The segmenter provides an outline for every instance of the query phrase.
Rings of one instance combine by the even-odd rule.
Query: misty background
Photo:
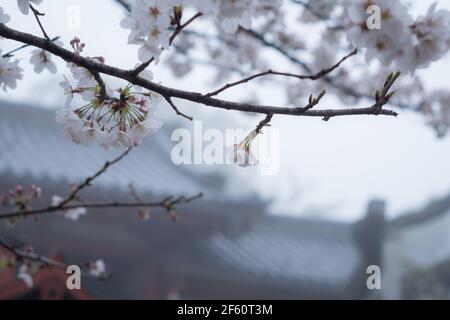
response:
[[[363,216],[369,199],[380,198],[388,201],[387,216],[392,217],[407,211],[421,207],[434,198],[446,195],[450,190],[450,137],[438,139],[432,129],[425,125],[423,116],[401,109],[399,118],[363,116],[337,118],[327,122],[316,119],[298,117],[276,116],[271,125],[280,132],[280,169],[278,174],[271,176],[261,176],[257,167],[244,169],[232,166],[224,166],[221,170],[225,172],[229,185],[228,189],[232,197],[241,197],[255,193],[272,200],[271,210],[274,214],[311,216],[337,220],[352,221]],[[123,9],[109,0],[88,0],[66,1],[46,0],[38,8],[47,14],[42,20],[51,37],[60,36],[67,49],[69,40],[76,36],[86,43],[85,56],[104,56],[107,63],[124,68],[133,68],[137,62],[137,46],[126,45],[128,30],[121,28],[119,22],[124,16]],[[16,58],[25,60],[20,64],[24,70],[24,79],[19,82],[18,89],[0,93],[0,99],[55,110],[62,109],[64,101],[63,91],[58,85],[64,73],[68,74],[64,62],[57,58],[53,58],[58,67],[58,73],[54,75],[45,72],[40,75],[34,73],[28,61],[30,48],[17,53]],[[204,127],[227,129],[239,128],[252,129],[261,117],[214,109],[186,102],[177,102],[178,107],[203,123]],[[209,67],[198,66],[186,78],[176,79],[163,62],[168,55],[162,54],[162,63],[150,67],[156,80],[165,85],[206,93],[222,84],[212,84],[213,72]],[[267,84],[253,83],[225,93],[222,98],[238,101],[248,99],[255,93],[261,101],[276,105],[285,105],[284,92]],[[420,72],[429,88],[446,87],[450,71],[449,56]],[[2,1],[2,7],[13,17],[10,26],[22,31],[39,34],[39,30],[33,17],[17,14],[16,1]],[[176,126],[191,127],[190,123],[175,115],[169,107],[162,105],[156,117],[167,123],[175,122]],[[73,7],[80,11],[81,24],[79,30],[72,30],[67,27],[68,16],[73,13]],[[425,13],[432,0],[412,2],[415,13]],[[326,98],[321,105],[338,107],[343,105],[331,96]],[[13,49],[20,44],[0,39],[3,51]],[[110,87],[123,85],[116,80],[104,77]],[[440,1],[439,5],[450,9],[450,1]],[[283,70],[284,61],[274,54],[273,60],[280,59],[279,68]],[[201,167],[206,173],[210,168]]]

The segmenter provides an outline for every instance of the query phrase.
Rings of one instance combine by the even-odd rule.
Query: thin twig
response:
[[[41,13],[30,4],[30,8],[32,11],[42,32],[44,36],[47,40],[51,41],[50,37],[49,37],[44,28],[41,22],[39,17],[41,16],[45,16],[45,14],[43,13]]]
[[[132,149],[131,147],[124,152],[119,156],[113,160],[105,162],[101,169],[97,171],[94,175],[87,177],[84,181],[84,182],[76,186],[73,190],[59,205],[54,208],[57,210],[63,208],[70,202],[75,199],[79,193],[80,192],[85,188],[91,185],[92,182],[103,174],[108,170],[108,168],[119,162],[129,154]]]
[[[229,83],[225,85],[217,90],[207,94],[204,96],[210,97],[215,96],[224,91],[231,88],[248,82],[257,78],[269,75],[276,75],[288,77],[292,77],[303,80],[307,79],[308,80],[316,80],[321,78],[335,70],[346,60],[352,56],[357,55],[357,48],[345,56],[332,66],[328,68],[322,70],[314,74],[308,75],[302,75],[291,73],[274,71],[270,69],[264,72],[258,73],[235,82]]]
[[[86,203],[60,206],[50,206],[45,208],[28,210],[16,212],[11,212],[0,214],[0,220],[19,218],[23,218],[31,216],[35,216],[48,214],[61,211],[64,211],[82,208],[89,209],[120,208],[137,208],[139,207],[152,208],[158,207],[166,209],[172,209],[176,206],[182,204],[186,204],[203,197],[202,193],[197,194],[197,195],[190,197],[181,196],[176,198],[172,196],[166,198],[160,201],[154,202],[144,202],[140,201],[134,202],[117,202],[95,203]]]
[[[165,97],[165,99],[172,108],[176,113],[176,114],[181,116],[191,121],[193,121],[193,117],[185,114],[180,111],[179,110],[173,102],[171,98],[169,97]]]

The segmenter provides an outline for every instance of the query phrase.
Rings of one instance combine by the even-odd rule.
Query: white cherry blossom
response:
[[[17,80],[22,80],[22,73],[23,69],[19,67],[19,60],[11,61],[11,58],[3,57],[1,48],[0,50],[0,87],[6,92],[8,88],[13,89],[17,88]]]
[[[57,72],[57,69],[55,64],[52,60],[52,55],[46,51],[41,49],[37,49],[32,51],[32,55],[30,59],[30,63],[34,65],[34,71],[39,74],[46,69],[51,73],[53,74]]]

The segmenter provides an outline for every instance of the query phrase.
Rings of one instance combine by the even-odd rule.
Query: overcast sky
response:
[[[362,215],[369,199],[380,198],[388,200],[388,214],[392,216],[424,205],[432,198],[447,195],[450,191],[450,138],[437,139],[433,131],[424,125],[424,119],[415,114],[402,111],[398,118],[369,117],[351,117],[335,119],[326,123],[318,119],[278,117],[273,121],[273,127],[279,130],[281,139],[280,152],[281,169],[275,176],[260,176],[257,169],[225,168],[226,173],[241,175],[240,184],[277,199],[273,212],[285,214],[312,214],[325,218],[351,220]],[[104,55],[108,63],[131,69],[136,63],[136,47],[125,46],[128,33],[117,25],[123,15],[121,8],[111,5],[111,0],[46,0],[39,8],[47,14],[44,20],[47,30],[51,36],[61,35],[65,45],[75,34],[87,44],[86,54],[91,56]],[[19,83],[19,90],[0,94],[0,98],[56,109],[63,106],[62,92],[57,86],[65,69],[64,63],[59,62],[59,73],[54,76],[47,74],[37,75],[32,72],[27,61],[23,61],[22,67],[26,66],[25,79]],[[224,111],[203,111],[204,107],[191,104],[179,104],[181,108],[213,127],[220,122],[222,126],[233,128],[237,124],[249,127],[255,122],[255,118],[250,118]],[[154,71],[156,79],[166,85],[175,85],[185,89],[207,92],[209,88],[202,79],[207,71],[197,72],[187,79],[177,80],[160,64]],[[450,71],[450,62],[448,58],[434,64],[425,73],[428,87],[448,87],[448,75]],[[16,1],[2,1],[2,7],[13,16],[10,26],[32,33],[39,33],[32,16],[23,16],[17,12]],[[71,30],[67,28],[67,8],[75,4],[81,11],[81,30]],[[270,100],[270,104],[282,104],[285,100],[275,91],[265,89],[262,97]],[[423,12],[433,1],[413,1],[418,12]],[[238,90],[224,97],[238,100],[244,92]],[[6,50],[17,46],[0,41],[1,47]],[[440,6],[450,8],[450,1],[440,1]],[[23,55],[25,60],[29,59],[24,50]],[[323,209],[321,213],[317,212],[317,208]]]

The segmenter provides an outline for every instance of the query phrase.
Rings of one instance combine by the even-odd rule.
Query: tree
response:
[[[2,203],[13,209],[0,215],[0,219],[14,220],[62,211],[68,219],[76,219],[90,209],[109,207],[140,208],[144,214],[148,207],[161,207],[174,219],[176,206],[197,200],[202,194],[191,197],[169,197],[155,202],[143,201],[134,190],[130,190],[135,201],[128,203],[85,203],[80,201],[79,193],[116,163],[123,159],[148,136],[156,132],[162,125],[155,118],[154,107],[164,101],[180,116],[191,122],[194,118],[177,107],[178,101],[189,101],[205,107],[260,114],[262,119],[240,144],[233,146],[231,159],[239,165],[252,165],[251,144],[271,121],[278,116],[319,117],[326,121],[339,117],[356,115],[397,116],[398,109],[410,109],[423,114],[439,136],[445,135],[450,125],[450,95],[447,91],[427,92],[415,71],[426,68],[447,53],[450,45],[450,11],[436,9],[436,4],[432,5],[426,15],[413,18],[407,6],[400,1],[368,0],[349,1],[257,0],[158,0],[116,1],[125,11],[121,26],[130,30],[128,44],[139,46],[136,68],[126,69],[110,65],[101,57],[87,57],[82,54],[86,44],[76,37],[66,47],[45,27],[44,14],[37,7],[43,0],[17,0],[21,14],[33,16],[42,33],[39,37],[9,27],[11,16],[0,7],[0,36],[5,41],[18,41],[22,45],[15,50],[5,53],[0,50],[0,89],[16,89],[24,75],[17,55],[26,55],[26,48],[33,47],[30,60],[36,72],[58,72],[52,59],[59,58],[65,60],[74,80],[66,79],[60,84],[67,97],[65,108],[58,113],[56,121],[63,125],[67,136],[72,142],[87,146],[98,144],[106,148],[120,148],[125,151],[117,158],[106,163],[94,174],[72,188],[71,193],[64,197],[55,196],[48,206],[35,209],[31,203],[42,194],[40,188],[34,185],[28,190],[18,187],[2,198]],[[157,63],[165,54],[175,75],[180,78],[189,73],[198,64],[206,64],[217,71],[216,81],[223,83],[217,90],[207,93],[177,89],[154,82],[150,66]],[[252,81],[270,81],[271,85],[284,87],[289,106],[282,107],[266,104],[232,101],[218,98],[222,93]],[[1,239],[1,244],[15,255],[19,273],[26,276],[32,262],[42,266],[65,266],[22,248],[15,248]],[[367,107],[326,108],[320,105],[326,93],[323,87],[346,104],[369,103]],[[267,51],[272,51],[287,60],[297,72],[276,70],[273,63],[263,54]],[[296,31],[309,24],[319,33],[321,41],[312,42]],[[123,87],[112,90],[103,79],[104,74],[125,82]],[[301,17],[292,25],[287,10],[296,9]],[[206,60],[199,60],[195,53],[199,50],[206,53]],[[101,277],[107,272],[91,271],[87,273]],[[237,75],[241,78],[233,81],[228,80]],[[397,94],[392,90],[397,81]],[[100,263],[93,263],[96,269]]]

